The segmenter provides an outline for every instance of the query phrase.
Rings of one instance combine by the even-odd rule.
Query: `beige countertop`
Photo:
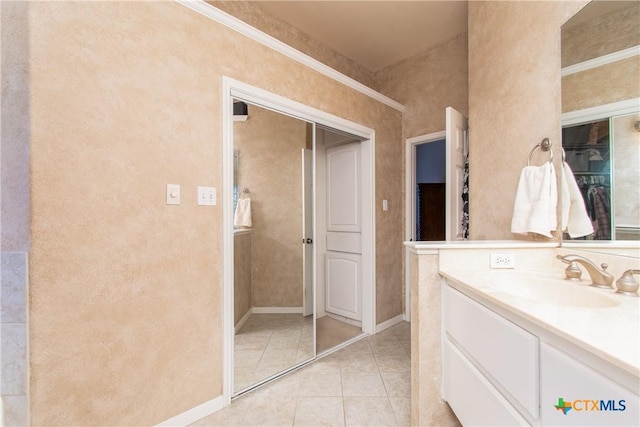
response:
[[[603,359],[631,374],[640,379],[640,299],[616,294],[614,290],[589,287],[588,282],[574,283],[566,283],[562,270],[542,272],[532,270],[486,270],[482,271],[448,267],[442,266],[439,273],[445,277],[450,285],[468,295],[495,306],[536,325],[545,331],[566,340]],[[521,292],[511,292],[493,288],[488,277],[506,278],[510,286],[518,286],[518,277],[536,278],[546,282],[547,288],[557,287],[562,296],[551,302],[528,298]],[[587,300],[592,297],[597,301],[604,300],[612,306],[605,307],[584,307],[571,304],[571,294],[575,289],[570,286],[580,287],[580,296]]]

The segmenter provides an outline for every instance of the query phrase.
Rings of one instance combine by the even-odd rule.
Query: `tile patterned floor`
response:
[[[234,386],[236,391],[240,391],[245,388],[291,367],[312,357],[313,351],[313,316],[304,317],[300,314],[252,314],[235,336],[234,355]]]
[[[316,350],[318,354],[330,349],[362,334],[362,330],[361,327],[357,327],[340,321],[328,316],[324,316],[316,319]]]
[[[234,400],[230,406],[193,424],[193,426],[410,426],[410,323],[402,322],[374,336],[367,337],[352,344],[284,377]]]

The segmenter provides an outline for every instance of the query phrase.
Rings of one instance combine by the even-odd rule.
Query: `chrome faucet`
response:
[[[614,278],[611,274],[606,271],[608,266],[605,262],[601,264],[601,269],[588,259],[578,255],[564,255],[566,256],[557,255],[556,258],[569,265],[565,271],[567,278],[579,278],[580,274],[576,275],[575,271],[577,267],[575,263],[581,264],[589,274],[592,281],[591,286],[606,288],[611,288]]]

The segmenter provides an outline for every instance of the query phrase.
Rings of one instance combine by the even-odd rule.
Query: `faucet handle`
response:
[[[640,270],[635,269],[631,269],[624,272],[622,276],[616,281],[617,293],[623,294],[629,296],[633,296],[638,297],[638,290],[640,286],[639,282],[633,277],[635,273],[636,274],[640,274]]]
[[[578,266],[576,262],[570,262],[568,267],[564,270],[565,274],[565,278],[571,280],[580,280],[582,273],[582,271]]]

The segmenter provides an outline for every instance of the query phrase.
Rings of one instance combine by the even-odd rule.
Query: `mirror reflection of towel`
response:
[[[593,226],[586,209],[584,199],[576,182],[572,170],[568,164],[564,161],[561,173],[561,188],[562,192],[561,229],[565,231],[573,238],[581,237],[594,233]]]
[[[251,210],[251,200],[248,198],[242,198],[244,199],[239,199],[236,208],[234,218],[234,227],[252,227]]]

